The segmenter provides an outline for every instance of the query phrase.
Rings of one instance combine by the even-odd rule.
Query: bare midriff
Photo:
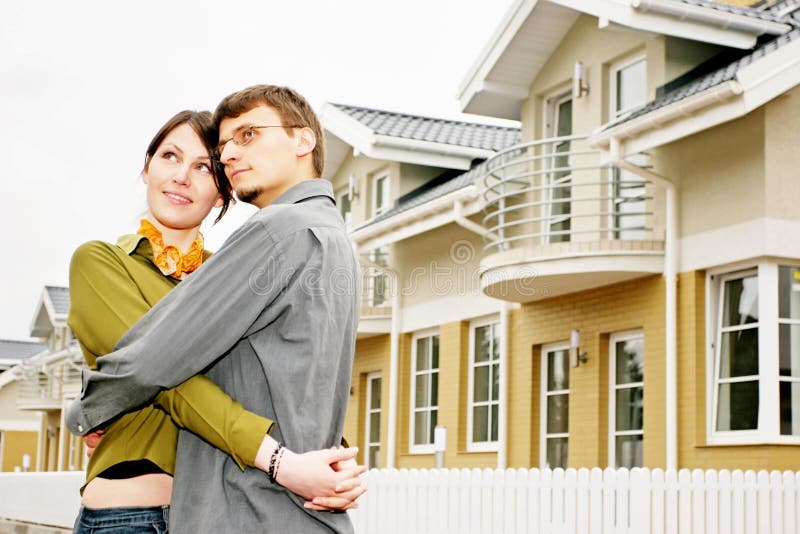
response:
[[[170,505],[173,477],[165,473],[156,473],[143,475],[126,479],[108,479],[97,477],[91,480],[84,489],[82,500],[84,506],[95,509],[102,508],[129,507],[144,507]]]

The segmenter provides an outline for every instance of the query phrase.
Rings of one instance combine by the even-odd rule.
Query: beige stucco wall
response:
[[[443,173],[448,169],[405,163],[399,163],[400,178],[397,191],[399,196],[404,195]]]
[[[18,395],[19,386],[18,382],[14,381],[0,388],[0,421],[6,420],[9,421],[28,421],[39,422],[38,412],[17,410],[16,404]]]
[[[764,108],[760,108],[740,119],[723,124],[653,151],[655,170],[679,185],[679,235],[684,237],[765,216],[765,183]]]
[[[800,86],[795,88],[766,104],[764,111],[764,172],[765,184],[764,208],[766,217],[794,220],[800,220]]]
[[[348,189],[349,175],[355,175],[359,194],[356,198],[351,199],[351,225],[356,226],[372,217],[372,180],[378,174],[386,171],[390,172],[390,194],[392,201],[400,194],[400,164],[396,162],[390,162],[372,159],[362,155],[353,156],[352,150],[342,163],[331,180],[337,197],[342,190]]]

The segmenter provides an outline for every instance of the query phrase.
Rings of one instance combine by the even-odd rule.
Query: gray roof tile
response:
[[[772,40],[757,48],[751,53],[725,66],[675,89],[656,99],[622,119],[608,125],[605,129],[613,127],[677,102],[715,86],[734,79],[739,70],[770,53],[800,38],[800,28],[795,29]]]
[[[507,127],[420,116],[340,104],[331,104],[341,111],[373,130],[376,134],[415,140],[426,141],[490,150],[498,150],[520,141],[520,128]]]
[[[69,290],[67,287],[45,286],[45,290],[54,306],[56,313],[66,315],[69,311],[70,301],[69,294]]]
[[[47,347],[47,343],[27,341],[0,340],[0,360],[22,360],[44,351]]]

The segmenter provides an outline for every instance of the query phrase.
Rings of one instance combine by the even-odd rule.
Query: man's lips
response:
[[[163,192],[163,193],[171,203],[175,204],[184,205],[192,203],[191,198],[181,194],[168,191]]]
[[[247,170],[246,168],[238,168],[240,169],[235,169],[230,172],[229,177],[232,180],[238,175]]]

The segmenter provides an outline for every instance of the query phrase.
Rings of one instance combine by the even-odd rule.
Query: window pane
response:
[[[491,328],[492,336],[492,360],[499,360],[500,343],[499,340],[499,324],[495,323]]]
[[[370,413],[370,436],[369,438],[370,442],[380,442],[380,412]]]
[[[800,435],[800,383],[790,382],[780,382],[780,412],[781,420],[780,422],[782,435]]]
[[[568,438],[548,438],[546,441],[546,467],[553,469],[558,467],[567,468],[568,464]]]
[[[430,412],[429,422],[428,443],[433,445],[434,441],[434,430],[437,424],[438,416],[438,410],[433,410]]]
[[[491,325],[484,326],[475,328],[475,362],[479,362],[488,361],[490,352],[490,344],[491,342],[490,337]]]
[[[552,243],[565,242],[570,242],[570,236],[569,231],[571,227],[571,223],[570,219],[550,224],[550,230],[553,235],[550,235],[549,241]],[[561,232],[567,232],[565,233],[559,233]]]
[[[780,324],[779,329],[780,363],[780,375],[785,376],[800,377],[800,325],[796,325]]]
[[[569,389],[569,350],[558,350],[547,353],[547,390],[552,391]]]
[[[717,420],[717,431],[750,430],[758,428],[759,386],[757,381],[722,384],[719,385],[719,394]]]
[[[618,468],[623,467],[630,468],[643,466],[643,435],[634,435],[632,436],[616,436],[615,452],[616,466]]]
[[[643,60],[617,71],[617,81],[616,110],[618,113],[626,111],[642,105],[646,103],[646,61]]]
[[[547,427],[546,434],[561,433],[568,433],[568,404],[569,402],[567,393],[561,395],[556,395],[548,396],[547,401]]]
[[[370,468],[379,468],[379,462],[380,446],[370,446],[368,454],[369,458],[369,462],[368,464]]]
[[[723,327],[734,326],[758,321],[758,307],[757,276],[753,275],[744,278],[725,281],[725,292],[723,310]]]
[[[634,339],[617,342],[615,345],[616,355],[616,381],[617,385],[639,382],[643,381],[643,339]]]
[[[495,364],[491,365],[492,384],[491,391],[491,400],[496,401],[499,399],[499,364]]]
[[[779,266],[779,317],[787,319],[800,319],[800,268],[784,266]]]
[[[432,362],[431,367],[438,370],[439,364],[439,337],[437,334],[436,336],[432,336],[431,341],[432,345],[431,349],[432,355]]]
[[[489,366],[484,365],[474,367],[474,377],[473,402],[479,402],[489,400]]]
[[[343,219],[347,220],[347,217],[351,210],[351,204],[349,194],[345,193],[339,197],[339,203],[340,213]]]
[[[430,406],[430,400],[428,383],[429,379],[429,375],[427,374],[417,375],[415,379],[415,406],[417,408]]]
[[[437,370],[430,375],[431,385],[431,406],[438,406],[438,378],[439,374]]]
[[[473,408],[473,432],[472,438],[473,442],[483,442],[488,441],[488,406],[477,406]]]
[[[428,435],[429,431],[428,424],[429,416],[427,411],[420,412],[416,412],[414,416],[415,417],[414,438],[414,444],[418,445],[431,443],[428,440]]]
[[[371,380],[371,401],[370,408],[375,409],[380,409],[381,385],[381,378],[375,378]]]
[[[725,378],[757,375],[759,371],[758,364],[758,328],[750,328],[749,329],[723,333],[720,354],[721,361],[720,370],[720,378]]]
[[[498,424],[499,416],[498,412],[499,408],[497,404],[493,404],[491,407],[491,441],[498,441]]]
[[[430,338],[426,337],[417,339],[416,348],[416,370],[419,371],[429,369],[430,358],[429,357]]]
[[[557,137],[561,137],[571,135],[572,131],[572,100],[568,100],[559,104],[558,103],[557,118],[557,123],[558,125],[556,135]]]
[[[643,430],[643,387],[635,387],[633,388],[619,389],[616,393],[616,422],[615,426],[617,431],[633,430]]]

